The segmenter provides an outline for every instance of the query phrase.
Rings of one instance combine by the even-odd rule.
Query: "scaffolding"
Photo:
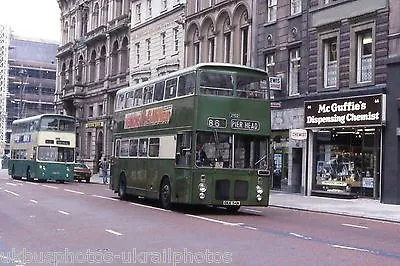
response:
[[[7,116],[7,112],[6,108],[8,91],[8,56],[10,36],[10,28],[4,25],[0,25],[0,157],[4,152],[6,138]]]

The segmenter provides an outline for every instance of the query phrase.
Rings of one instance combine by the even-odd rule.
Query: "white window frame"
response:
[[[136,3],[135,9],[136,19],[136,23],[140,23],[141,21],[141,5],[139,2],[137,5]]]
[[[138,42],[135,44],[136,54],[136,64],[138,65],[140,62],[140,42]]]
[[[162,32],[160,35],[161,49],[161,54],[164,58],[166,54],[166,32]]]
[[[371,52],[372,53],[363,55],[364,49],[363,45],[364,43],[364,39],[373,46],[374,44],[372,33],[372,29],[371,29],[357,33],[357,70],[356,68],[357,76],[357,83],[367,83],[372,82],[373,76],[372,78],[373,72],[373,47],[371,47]],[[363,79],[363,62],[367,62],[368,65],[369,60],[370,74],[371,75],[370,79]],[[370,35],[370,38],[366,39],[366,35]]]
[[[228,32],[224,33],[224,62],[226,63],[230,63],[231,61],[231,45],[232,40],[231,36],[231,32]]]
[[[147,0],[147,13],[148,17],[151,17],[152,15],[152,0]]]
[[[275,22],[277,19],[277,0],[268,0],[267,19],[268,22]]]
[[[323,70],[324,88],[333,88],[337,87],[337,82],[338,60],[338,47],[337,38],[335,37],[333,38],[327,39],[323,41],[323,55],[324,53],[323,62]],[[329,71],[334,69],[334,83],[331,84],[329,78]],[[335,43],[335,54],[334,59],[337,59],[333,61],[330,55],[333,43],[334,45]]]
[[[177,52],[179,51],[179,28],[177,27],[173,29],[174,43],[174,51]]]
[[[301,13],[302,9],[302,0],[292,0],[290,1],[291,3],[290,9],[291,11],[291,15],[296,15]]]
[[[163,10],[167,9],[168,5],[168,4],[167,0],[162,0],[162,10]]]
[[[275,55],[273,54],[267,54],[265,57],[265,63],[266,69],[265,69],[268,74],[271,74],[273,71],[273,69],[275,65]]]
[[[300,52],[300,48],[296,48],[294,49],[289,50],[289,73],[288,78],[289,76],[288,89],[288,95],[290,96],[299,95],[299,84],[300,64],[300,59],[301,61]]]
[[[150,61],[151,59],[151,40],[149,37],[147,40],[146,38],[146,42],[147,56],[147,61]]]
[[[210,62],[214,62],[215,60],[215,37],[211,37],[209,38],[208,39],[208,61]]]

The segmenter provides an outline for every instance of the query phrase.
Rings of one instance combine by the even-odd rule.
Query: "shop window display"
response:
[[[316,134],[316,138],[315,179],[313,186],[313,190],[321,190],[329,192],[343,193],[343,192],[372,197],[376,197],[379,174],[379,159],[380,133],[379,129],[374,129],[369,129],[322,130]]]

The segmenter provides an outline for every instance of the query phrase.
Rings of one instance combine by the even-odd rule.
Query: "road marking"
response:
[[[48,185],[41,185],[44,187],[56,189],[57,189],[59,188],[54,186]]]
[[[246,226],[243,227],[245,228],[253,230],[258,230],[256,227]]]
[[[17,184],[12,183],[8,183],[7,181],[6,185],[17,186]]]
[[[70,213],[63,211],[57,211],[60,213],[65,215],[69,215]]]
[[[63,190],[65,191],[78,194],[82,194],[82,195],[86,193],[82,192],[73,190],[65,189]]]
[[[364,226],[355,225],[351,224],[341,224],[342,226],[346,226],[351,227],[363,229],[368,229],[368,227]]]
[[[31,200],[29,201],[36,204],[39,203],[35,200]]]
[[[259,210],[249,209],[247,208],[243,210],[256,213],[261,213],[263,212]]]
[[[106,231],[106,232],[117,235],[117,236],[121,236],[124,234],[108,229],[104,231]]]
[[[346,246],[338,245],[330,245],[335,248],[339,248],[349,250],[351,250],[365,252],[371,252],[370,250],[358,248]]]
[[[167,212],[171,212],[172,211],[156,207],[144,205],[136,203],[131,202],[130,204],[137,206],[151,209],[156,210]]]
[[[241,224],[239,223],[232,223],[223,221],[210,218],[198,216],[194,215],[186,214],[185,215],[190,217],[199,219],[207,221],[221,224],[226,225],[234,226],[238,226]]]
[[[29,184],[37,186],[40,184],[32,182],[27,181],[26,183]]]
[[[111,200],[114,201],[120,201],[117,199],[108,197],[96,195],[91,195],[94,197],[105,199]]]
[[[4,189],[4,191],[11,194],[15,196],[20,196],[20,195],[14,192]]]
[[[295,233],[291,232],[292,233],[288,233],[291,235],[305,240],[310,240],[311,238],[312,237],[307,237],[300,234]]]

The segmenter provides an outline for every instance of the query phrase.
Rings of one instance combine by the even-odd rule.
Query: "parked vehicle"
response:
[[[81,180],[85,180],[88,184],[90,181],[90,180],[92,173],[90,169],[83,163],[76,163],[74,167],[74,179],[77,180],[79,181],[77,182],[81,182]]]

